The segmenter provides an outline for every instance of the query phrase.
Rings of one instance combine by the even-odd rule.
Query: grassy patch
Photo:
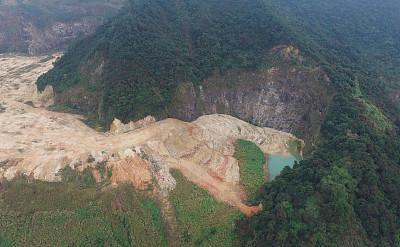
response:
[[[363,101],[363,102],[365,106],[367,118],[373,126],[375,128],[381,131],[385,131],[393,128],[393,124],[391,122],[383,113],[383,112],[374,105],[364,100]]]
[[[47,108],[51,111],[61,112],[68,113],[78,113],[78,110],[69,105],[65,104],[55,104],[50,106]]]
[[[87,114],[85,119],[84,122],[85,124],[99,132],[103,132],[106,131],[105,124],[104,122],[99,119],[97,114],[92,113],[88,113],[90,114]]]
[[[304,148],[304,144],[301,141],[297,140],[292,140],[290,141],[289,142],[289,150],[291,154],[295,157],[297,161],[301,161],[303,159],[300,152],[298,151]]]
[[[240,216],[240,212],[236,209],[230,207],[218,201],[204,189],[200,188],[187,180],[180,172],[173,170],[172,174],[177,181],[177,187],[170,193],[170,199],[174,207],[179,227],[181,241],[183,246],[235,246],[237,240],[234,231],[234,220]]]
[[[234,157],[239,161],[240,171],[240,181],[245,188],[250,199],[254,196],[261,185],[266,182],[265,179],[264,169],[265,159],[264,154],[257,145],[252,142],[244,140],[237,140],[235,144],[235,152]]]
[[[67,167],[63,169],[59,173],[63,182],[70,183],[75,183],[73,184],[78,185],[82,188],[88,188],[92,186],[96,186],[96,182],[94,177],[89,169],[85,169],[82,173],[69,167]]]
[[[58,183],[51,183],[36,181],[30,182],[24,178],[19,178],[3,184],[3,190],[0,194],[0,247],[4,243],[8,246],[167,246],[165,228],[158,205],[147,195],[134,191],[130,185],[122,185],[117,188],[104,190],[95,185],[82,187],[82,180]]]

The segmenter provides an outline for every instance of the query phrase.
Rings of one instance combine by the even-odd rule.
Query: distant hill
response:
[[[64,49],[74,41],[77,37],[81,37],[94,32],[104,19],[116,13],[124,0],[113,0],[109,1],[103,0],[98,1],[90,0],[75,1],[70,0],[0,0],[0,53],[15,52],[33,54],[41,54]]]

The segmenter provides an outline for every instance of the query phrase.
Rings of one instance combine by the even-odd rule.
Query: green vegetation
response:
[[[85,119],[84,122],[86,124],[90,127],[100,132],[104,132],[106,129],[102,123],[98,118],[96,114],[90,113],[88,114],[87,114]]]
[[[394,127],[392,122],[383,114],[381,110],[380,110],[374,105],[365,101],[363,101],[364,105],[365,105],[365,109],[368,121],[370,122],[372,126],[371,127],[375,128],[384,132],[393,128]]]
[[[240,216],[240,212],[218,201],[204,189],[200,188],[187,180],[180,172],[173,170],[172,173],[177,182],[177,187],[170,193],[170,200],[174,207],[180,233],[180,237],[182,242],[182,246],[233,246],[237,245],[237,240],[234,231],[234,221]]]
[[[68,171],[62,177],[68,180],[61,183],[49,183],[29,180],[25,178],[19,178],[1,185],[2,191],[0,195],[0,246],[144,246],[167,246],[166,232],[158,205],[147,194],[135,192],[129,184],[114,189],[102,188],[95,184],[88,178],[89,174],[83,174],[78,180],[73,180],[72,172]]]
[[[260,187],[265,183],[266,179],[264,169],[265,161],[266,163],[264,154],[256,144],[252,142],[244,140],[237,140],[235,143],[235,152],[234,157],[239,161],[240,173],[240,180],[241,184],[245,187],[247,194],[249,198],[253,198],[256,194]]]
[[[303,158],[299,150],[303,150],[304,148],[304,143],[298,140],[294,140],[296,141],[290,141],[288,145],[289,145],[289,150],[292,156],[293,155],[297,161],[301,161]]]
[[[321,128],[320,138],[311,156],[290,169],[284,169],[281,175],[272,182],[265,185],[258,196],[258,200],[263,203],[265,211],[250,219],[244,219],[237,223],[237,231],[245,245],[312,246],[393,246],[398,242],[396,233],[400,230],[399,200],[400,196],[400,153],[399,112],[387,96],[388,85],[400,85],[398,65],[399,65],[400,37],[396,37],[398,26],[394,24],[399,18],[400,3],[396,1],[387,1],[378,4],[374,1],[366,0],[361,6],[355,1],[338,0],[334,1],[273,1],[267,1],[297,38],[297,47],[304,51],[323,67],[334,84],[337,91],[329,112]]]
[[[158,204],[154,199],[151,192],[136,192],[131,185],[121,185],[116,188],[111,188],[107,182],[96,184],[88,169],[81,173],[68,168],[59,172],[63,182],[57,183],[52,183],[37,181],[24,177],[19,177],[11,181],[0,183],[0,246],[133,246],[168,246],[167,229]],[[241,215],[239,211],[219,202],[205,190],[200,188],[186,180],[179,172],[173,170],[173,175],[177,181],[177,187],[170,195],[178,225],[178,236],[182,246],[233,246],[238,243],[234,230],[234,222]],[[103,177],[110,171],[103,167],[100,171]]]
[[[291,169],[285,169],[279,177],[271,183],[266,185],[259,195],[258,200],[262,201],[265,209],[262,213],[249,220],[243,220],[238,226],[238,231],[242,238],[247,243],[263,244],[282,243],[292,246],[365,246],[379,242],[381,246],[392,246],[395,239],[394,233],[399,229],[398,223],[398,200],[400,195],[398,189],[400,172],[398,166],[400,159],[399,149],[400,144],[397,132],[393,131],[384,134],[379,130],[371,127],[368,122],[364,122],[366,110],[357,99],[352,100],[342,97],[332,107],[332,111],[322,129],[322,142],[311,158],[302,162]],[[379,231],[382,227],[387,230]],[[251,229],[257,229],[254,233]]]
[[[72,106],[64,104],[54,104],[49,107],[49,110],[54,111],[69,113],[77,113],[77,109],[73,108]]]
[[[76,170],[74,170],[68,166],[59,172],[59,176],[61,176],[62,181],[66,183],[71,183],[75,185],[77,185],[81,188],[87,188],[92,187],[96,185],[96,182],[90,170],[89,169],[85,169],[82,173]]]

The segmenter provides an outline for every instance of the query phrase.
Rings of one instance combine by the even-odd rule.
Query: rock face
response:
[[[104,18],[117,12],[123,0],[103,1],[82,1],[70,3],[64,0],[48,1],[50,0],[39,0],[33,1],[30,0],[26,1],[0,1],[0,52],[21,52],[31,54],[41,54],[64,49],[73,41],[78,37],[87,35],[94,32],[97,27],[101,24]]]
[[[196,86],[190,83],[184,84],[179,88],[173,105],[170,111],[173,117],[189,121],[205,114],[223,113],[235,116],[259,126],[264,126],[296,134],[304,139],[310,147],[317,137],[328,106],[334,93],[330,88],[330,80],[320,68],[301,66],[303,59],[294,47],[287,47],[277,47],[271,54],[279,52],[282,60],[276,63],[272,67],[256,72],[243,72],[237,71],[229,73],[225,76],[217,75],[212,76],[201,85]],[[299,63],[296,65],[290,63],[289,58]]]

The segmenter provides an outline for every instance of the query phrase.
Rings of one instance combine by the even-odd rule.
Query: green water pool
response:
[[[276,176],[280,174],[284,167],[288,166],[293,168],[295,161],[300,161],[295,156],[291,155],[277,155],[271,154],[273,155],[269,155],[268,159],[269,173],[269,177],[272,181]]]

